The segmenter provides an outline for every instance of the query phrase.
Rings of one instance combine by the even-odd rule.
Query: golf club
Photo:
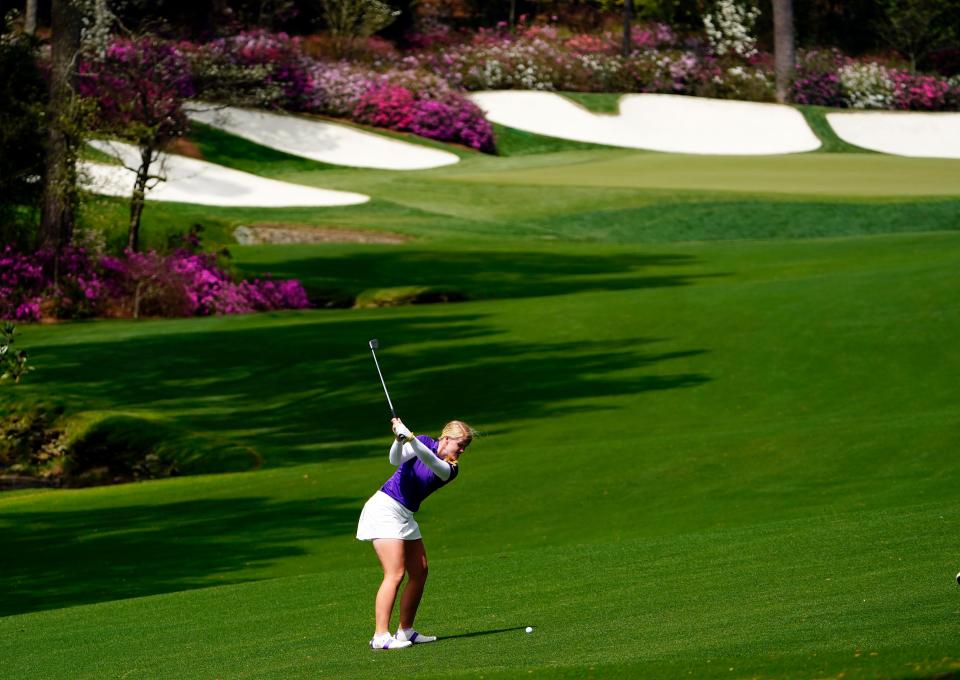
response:
[[[397,414],[389,395],[376,355],[375,350],[379,348],[379,343],[377,339],[371,339],[369,342],[369,346],[384,390],[388,404],[390,408],[393,418],[397,418]]]

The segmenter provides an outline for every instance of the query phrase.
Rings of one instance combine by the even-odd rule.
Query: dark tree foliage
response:
[[[47,96],[46,86],[36,62],[35,44],[26,37],[0,40],[0,243],[16,243],[23,245],[28,236],[27,225],[18,216],[24,210],[34,214],[39,205],[42,186],[40,179],[44,166],[44,135],[43,114]]]

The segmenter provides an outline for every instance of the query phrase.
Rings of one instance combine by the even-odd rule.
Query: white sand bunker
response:
[[[542,92],[497,91],[473,94],[472,98],[486,113],[491,121],[530,132],[566,139],[621,147],[680,153],[730,155],[765,155],[811,151],[820,147],[820,141],[810,129],[801,113],[790,107],[782,105],[653,94],[625,95],[620,99],[620,115],[594,114],[560,95]]]
[[[203,161],[163,153],[161,161],[152,166],[151,172],[165,176],[167,180],[159,183],[147,193],[147,200],[167,201],[230,207],[310,207],[355,205],[369,201],[369,197],[362,194],[315,188],[269,179]],[[132,194],[135,174],[123,167],[98,163],[86,162],[82,165],[89,179],[85,188],[106,195],[128,197]],[[133,146],[116,142],[93,141],[91,145],[103,152],[120,159],[126,167],[136,167],[139,162],[139,151]]]
[[[905,156],[960,159],[960,113],[882,112],[827,113],[828,122],[843,140],[864,148],[891,154]]]
[[[434,168],[458,163],[459,159],[455,154],[365,132],[350,127],[283,114],[227,107],[222,109],[212,109],[190,112],[191,119],[216,127],[261,145],[295,155],[326,163],[355,167],[398,170],[412,170]]]

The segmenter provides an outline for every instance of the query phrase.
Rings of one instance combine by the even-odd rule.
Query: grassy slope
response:
[[[185,233],[193,223],[203,224],[209,247],[231,244],[231,232],[237,225],[268,222],[397,231],[427,238],[474,240],[539,238],[622,243],[645,243],[746,238],[792,238],[953,229],[960,227],[960,162],[946,160],[898,158],[876,154],[809,154],[773,157],[705,157],[646,153],[596,147],[576,149],[546,138],[518,141],[507,158],[467,153],[458,166],[419,172],[365,171],[331,166],[288,156],[198,125],[195,141],[208,160],[283,180],[366,193],[374,199],[363,206],[328,209],[236,209],[153,203],[144,215],[143,236],[150,247],[165,246],[171,233]],[[112,240],[121,244],[127,207],[121,199],[96,198],[88,205],[86,222],[110,232]]]
[[[960,669],[955,647],[958,441],[956,276],[960,235],[932,230],[957,228],[956,199],[917,197],[927,176],[957,172],[957,164],[886,165],[861,158],[812,162],[797,184],[760,191],[745,162],[649,161],[661,155],[583,150],[500,159],[474,158],[452,172],[382,173],[276,166],[289,179],[376,190],[377,201],[359,211],[233,211],[151,206],[158,229],[177,220],[289,220],[407,229],[424,240],[401,247],[324,246],[233,249],[241,269],[300,275],[312,286],[453,285],[482,300],[460,305],[153,322],[102,322],[25,328],[22,339],[40,369],[6,398],[54,395],[85,408],[124,410],[250,445],[265,457],[263,471],[67,492],[22,492],[0,496],[0,523],[5,541],[0,651],[10,677],[379,677],[391,673],[412,677],[705,677],[930,677]],[[422,611],[423,628],[452,637],[431,648],[378,657],[364,650],[378,570],[369,549],[350,539],[359,506],[389,470],[383,458],[385,409],[364,343],[376,335],[393,397],[411,426],[430,432],[447,416],[467,416],[487,433],[466,456],[462,481],[429,501],[422,514],[433,578]],[[888,231],[899,209],[904,228],[931,233],[751,242],[637,244],[642,241],[845,233],[844,205],[863,212],[859,231]],[[901,198],[891,201],[849,171],[901,174]],[[690,183],[670,190],[647,188],[652,168]],[[755,167],[796,176],[802,168],[791,159],[763,159]],[[703,193],[702,178],[726,168],[736,177],[712,179],[737,193]],[[775,213],[798,218],[792,230],[769,225]],[[659,211],[662,228],[651,237],[647,206]],[[816,189],[847,181],[858,196]],[[564,190],[546,192],[543,173],[551,173]]]
[[[368,677],[374,671],[423,677],[537,669],[546,677],[643,674],[750,675],[887,677],[949,670],[953,663],[951,540],[957,527],[957,355],[942,350],[960,330],[955,308],[960,237],[947,234],[773,244],[745,243],[611,250],[607,257],[632,259],[633,271],[581,272],[582,290],[544,290],[541,297],[443,307],[27,329],[24,338],[42,367],[24,389],[149,410],[256,444],[274,470],[82,491],[0,497],[0,518],[9,551],[3,581],[7,614],[101,601],[94,608],[55,610],[0,620],[0,649],[16,676],[63,674],[91,677],[134,669],[147,675]],[[375,334],[383,341],[382,359],[395,399],[410,422],[429,432],[448,414],[469,414],[488,434],[466,458],[463,483],[437,496],[422,513],[435,573],[423,614],[424,626],[463,637],[404,657],[370,657],[363,649],[376,570],[368,548],[349,539],[359,504],[388,470],[381,456],[383,407],[362,343]],[[57,649],[39,664],[21,651],[50,646]],[[76,653],[64,654],[93,629],[99,634]],[[528,638],[515,629],[530,624],[539,630]],[[216,584],[236,584],[229,588],[186,592]],[[155,593],[164,597],[110,602]],[[531,265],[518,253],[516,269]]]

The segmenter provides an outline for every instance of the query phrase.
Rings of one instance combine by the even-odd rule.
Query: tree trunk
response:
[[[220,33],[219,29],[225,28],[221,24],[227,18],[229,8],[226,0],[212,0],[209,4],[209,11],[206,13],[203,28],[211,36]]]
[[[793,0],[772,0],[773,9],[775,60],[776,98],[779,103],[786,103],[791,100],[792,88],[795,70],[795,32],[793,12]]]
[[[75,109],[73,83],[81,35],[81,12],[68,0],[52,0],[50,93],[47,116],[48,131],[40,228],[38,236],[39,246],[54,249],[58,252],[71,242],[75,216],[76,200],[76,162],[77,142],[75,130]]]
[[[24,32],[30,35],[34,35],[36,30],[37,14],[37,0],[27,0],[25,10]]]
[[[150,168],[154,159],[154,151],[151,146],[141,147],[141,162],[137,171],[137,175],[131,201],[129,230],[128,235],[128,249],[135,252],[139,250],[139,242],[141,219],[145,203],[146,185],[150,177]]]
[[[632,49],[632,37],[631,33],[633,13],[633,0],[624,0],[623,21],[623,34],[621,52],[624,57],[628,57]]]

